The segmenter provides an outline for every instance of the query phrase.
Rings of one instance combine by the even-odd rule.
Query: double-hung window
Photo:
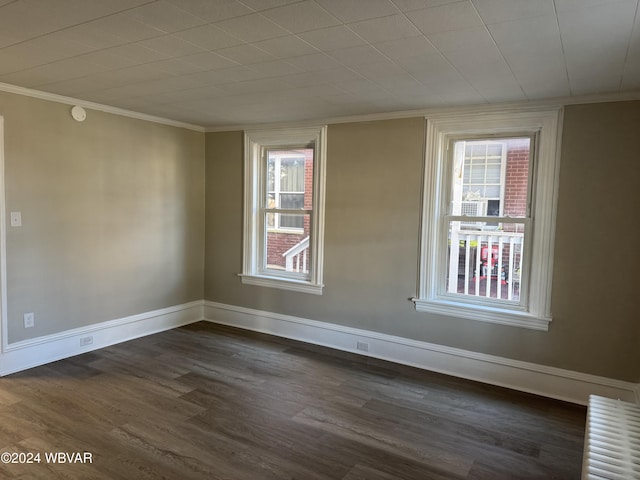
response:
[[[245,178],[244,247],[242,283],[322,294],[322,265],[323,241],[326,127],[310,127],[297,129],[245,131]]]
[[[551,320],[550,300],[558,167],[558,131],[560,111],[556,110],[457,115],[428,118],[419,285],[415,302],[417,310],[478,320],[545,330]]]

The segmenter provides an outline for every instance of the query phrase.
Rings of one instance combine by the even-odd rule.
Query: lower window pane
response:
[[[310,214],[305,214],[287,215],[279,214],[280,220],[280,225],[283,227],[300,229],[300,232],[268,231],[266,241],[266,269],[271,271],[298,273],[306,274],[309,272],[310,260],[309,238],[310,226]],[[268,216],[273,214],[267,213]]]
[[[280,228],[303,228],[304,224],[304,215],[294,215],[280,214]]]
[[[457,221],[451,221],[448,230],[448,244],[446,286],[446,293],[481,298],[489,298],[516,303],[520,302],[520,289],[523,260],[523,248],[525,235],[523,223],[499,223],[486,230],[481,227],[473,230]]]

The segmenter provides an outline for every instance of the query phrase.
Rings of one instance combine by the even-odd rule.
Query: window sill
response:
[[[318,295],[322,295],[323,285],[313,283],[308,281],[269,276],[264,276],[245,274],[240,274],[241,280],[243,284],[246,284],[271,288],[274,288]]]
[[[413,298],[412,300],[415,305],[416,311],[433,313],[448,316],[512,326],[544,331],[548,331],[551,318],[530,313],[485,306],[471,306],[455,302],[442,300],[429,300]]]

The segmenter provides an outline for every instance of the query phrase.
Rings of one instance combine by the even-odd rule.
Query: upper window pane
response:
[[[529,186],[530,145],[531,141],[530,137],[466,140],[457,140],[453,142],[452,182],[451,197],[453,215],[524,217],[527,210]]]

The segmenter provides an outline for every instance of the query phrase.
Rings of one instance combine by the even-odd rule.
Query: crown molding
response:
[[[486,113],[509,110],[523,111],[530,110],[534,111],[571,105],[640,100],[640,90],[631,92],[564,97],[518,102],[492,103],[428,108],[400,111],[326,118],[322,119],[308,119],[292,122],[249,124],[239,124],[205,128],[205,132],[209,133],[268,128],[287,128],[323,124],[334,124],[390,120],[397,119],[421,117],[448,116],[460,114]]]
[[[27,88],[4,83],[0,83],[0,91],[64,104],[73,105],[78,105],[93,110],[150,122],[202,132],[206,129],[202,126],[160,117],[93,102]]]
[[[4,83],[0,83],[0,91],[71,105],[78,105],[89,109],[156,123],[208,133],[231,131],[240,131],[249,129],[286,128],[306,126],[315,126],[323,124],[334,124],[364,122],[444,115],[483,113],[508,109],[529,110],[570,105],[640,100],[640,90],[621,93],[586,95],[535,100],[521,102],[489,103],[459,106],[445,106],[408,110],[343,116],[323,118],[311,118],[288,122],[235,124],[208,127],[151,115],[102,104]]]

